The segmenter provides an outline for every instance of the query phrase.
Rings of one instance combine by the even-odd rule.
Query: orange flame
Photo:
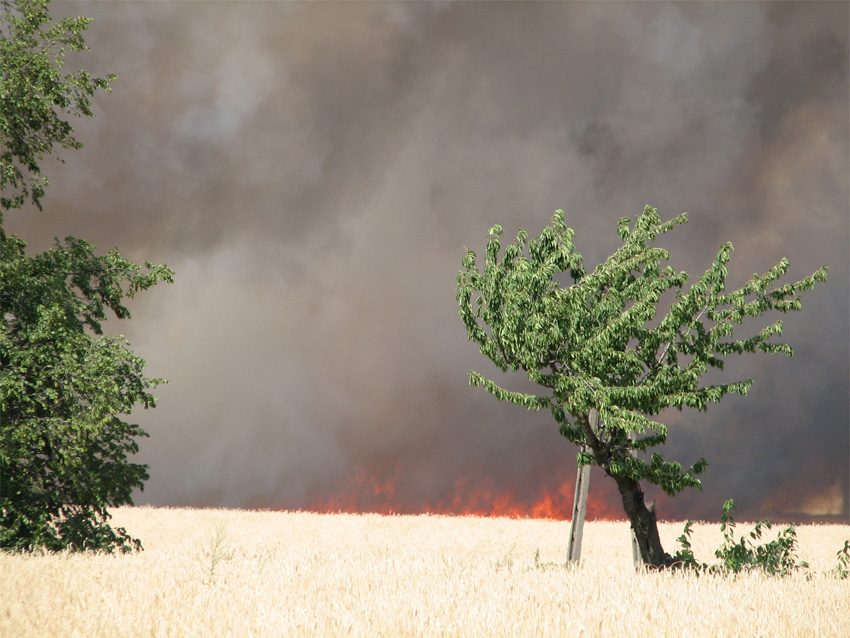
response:
[[[299,509],[324,513],[432,514],[467,516],[570,520],[574,496],[574,479],[560,479],[549,485],[544,484],[524,490],[496,486],[490,478],[459,477],[448,492],[435,497],[405,497],[399,494],[398,485],[402,472],[402,464],[397,462],[390,465],[375,466],[372,470],[361,469],[349,482],[327,494],[312,499]],[[587,519],[615,520],[625,518],[619,507],[619,498],[601,483],[592,488],[587,507]]]

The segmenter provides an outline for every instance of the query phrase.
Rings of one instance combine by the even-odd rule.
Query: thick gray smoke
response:
[[[787,255],[797,279],[828,263],[831,281],[804,298],[804,311],[787,317],[785,336],[797,351],[793,359],[758,356],[728,363],[728,377],[752,376],[757,381],[748,398],[732,397],[706,414],[672,413],[666,456],[686,463],[709,458],[703,489],[660,504],[662,518],[716,518],[724,498],[736,498],[740,516],[848,515],[848,182],[848,3],[442,3],[142,2],[55,3],[53,13],[94,17],[87,39],[92,51],[78,60],[95,74],[118,73],[113,92],[97,99],[96,119],[77,123],[84,149],[45,169],[52,182],[44,211],[8,215],[8,224],[36,249],[68,233],[176,268],[177,282],[138,299],[132,323],[115,325],[149,361],[150,374],[169,378],[157,410],[136,415],[152,437],[141,443],[152,477],[137,503],[297,508],[355,498],[364,509],[371,503],[356,492],[372,474],[376,502],[409,512],[473,499],[482,486],[527,502],[573,478],[575,453],[546,415],[526,413],[467,386],[468,369],[498,374],[467,340],[456,310],[455,281],[465,245],[482,252],[488,227],[500,222],[510,237],[521,227],[536,235],[561,207],[591,268],[616,247],[616,220],[652,204],[667,218],[688,210],[692,223],[667,236],[675,267],[699,274],[727,239],[737,246],[730,269],[736,285]],[[616,496],[600,475],[592,486],[597,512],[620,511]]]

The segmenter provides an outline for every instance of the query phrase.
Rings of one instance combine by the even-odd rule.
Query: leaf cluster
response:
[[[98,89],[109,91],[109,83],[117,78],[113,74],[99,79],[82,70],[64,74],[63,70],[66,54],[88,50],[82,35],[92,20],[85,17],[70,18],[53,23],[47,10],[48,0],[1,0],[0,5],[0,193],[0,211],[21,207],[28,199],[41,210],[41,203],[48,181],[41,171],[40,160],[52,153],[55,147],[77,150],[83,145],[75,138],[69,116],[92,116],[91,98]]]
[[[539,394],[515,392],[472,370],[469,380],[499,398],[533,410],[548,409],[558,424],[561,434],[583,449],[578,462],[598,464],[610,475],[650,481],[672,495],[687,487],[700,487],[698,475],[707,467],[703,458],[686,471],[680,464],[666,461],[657,453],[641,459],[636,454],[666,442],[667,426],[652,418],[668,408],[705,410],[728,394],[747,394],[752,379],[717,384],[701,383],[701,377],[712,368],[722,370],[726,355],[759,352],[791,355],[791,346],[776,341],[783,328],[779,320],[754,334],[737,340],[732,333],[747,317],[759,317],[771,311],[787,312],[801,309],[800,293],[826,280],[826,266],[797,283],[777,284],[789,267],[785,258],[763,275],[756,274],[738,290],[726,291],[727,267],[733,248],[729,243],[722,245],[710,267],[691,284],[689,274],[666,265],[670,252],[655,245],[657,238],[687,221],[686,213],[663,222],[654,208],[647,206],[637,220],[621,219],[617,230],[623,245],[590,272],[573,244],[574,231],[566,226],[563,211],[557,211],[539,237],[530,240],[523,230],[502,249],[503,229],[498,225],[490,229],[483,272],[478,268],[476,253],[467,249],[457,281],[458,310],[469,337],[502,372],[520,371],[545,391]],[[658,313],[662,297],[672,290],[673,300],[665,314]],[[593,408],[599,411],[599,429],[592,428],[587,417]]]
[[[831,573],[839,579],[845,579],[850,578],[850,539],[845,541],[843,548],[836,553],[837,562]]]
[[[137,405],[154,408],[156,401],[149,391],[163,380],[144,376],[145,360],[131,352],[124,338],[101,334],[107,310],[122,318],[131,316],[123,300],[161,281],[171,281],[173,273],[166,267],[148,264],[144,267],[121,258],[115,250],[98,257],[89,243],[71,238],[34,258],[26,255],[24,242],[16,237],[0,235],[0,452],[0,547],[7,549],[113,549],[137,549],[139,542],[108,526],[107,506],[131,504],[131,493],[148,478],[147,466],[128,462],[128,457],[138,452],[137,437],[147,436],[143,429],[122,419]]]
[[[735,524],[732,513],[736,506],[733,499],[725,501],[721,517],[721,531],[725,540],[715,552],[715,557],[720,561],[711,565],[699,562],[694,556],[690,540],[693,522],[687,521],[682,534],[677,540],[681,548],[675,555],[676,565],[682,568],[694,570],[701,573],[725,575],[754,571],[760,571],[771,576],[787,576],[797,572],[808,572],[809,566],[806,562],[799,559],[796,531],[792,525],[779,531],[777,538],[764,543],[760,542],[764,531],[772,529],[773,524],[766,520],[758,522],[750,532],[736,540],[734,536]],[[850,574],[850,540],[847,540],[843,549],[837,552],[837,565],[830,573],[840,579],[846,579]]]
[[[52,22],[47,9],[49,0],[0,0],[0,548],[9,550],[58,549],[125,551],[141,548],[139,541],[109,526],[107,506],[131,504],[131,493],[148,479],[147,466],[127,461],[138,449],[136,438],[147,435],[140,427],[122,420],[137,405],[154,408],[156,401],[149,391],[164,380],[144,377],[145,360],[133,353],[122,337],[103,336],[102,324],[110,313],[119,318],[131,317],[124,300],[162,281],[172,282],[173,272],[165,266],[128,262],[115,250],[98,257],[89,243],[70,237],[39,256],[27,257],[24,242],[4,232],[2,211],[22,207],[28,200],[39,208],[48,183],[39,163],[58,148],[80,149],[69,116],[92,116],[91,98],[98,89],[108,90],[114,75],[95,79],[85,70],[63,73],[66,55],[87,50],[83,35],[91,20],[84,16]]]

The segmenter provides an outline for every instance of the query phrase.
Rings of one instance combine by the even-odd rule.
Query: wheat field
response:
[[[849,525],[798,526],[801,558],[810,562],[815,577],[771,578],[752,573],[735,578],[674,573],[636,573],[632,566],[627,522],[587,522],[580,567],[564,568],[569,522],[440,516],[393,516],[139,507],[115,509],[113,522],[144,541],[145,552],[121,556],[69,554],[34,556],[0,554],[0,637],[103,637],[400,636],[621,636],[778,636],[850,636],[850,582],[823,575],[835,565],[835,553],[850,536]],[[697,558],[709,561],[722,538],[717,524],[695,526],[692,541]],[[661,523],[660,530],[665,548],[672,553],[683,524]],[[738,524],[740,532],[752,527]]]

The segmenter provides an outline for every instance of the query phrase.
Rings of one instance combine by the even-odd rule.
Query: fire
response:
[[[438,495],[412,494],[400,487],[404,466],[399,462],[359,470],[350,480],[327,493],[309,500],[297,509],[325,513],[432,514],[466,516],[569,520],[573,505],[575,478],[560,477],[524,488],[500,485],[492,478],[464,476],[457,478],[449,489]],[[607,489],[607,482],[597,481],[597,485],[591,485],[591,494],[587,507],[587,518],[607,520],[623,519],[624,515],[618,506],[620,498]]]

